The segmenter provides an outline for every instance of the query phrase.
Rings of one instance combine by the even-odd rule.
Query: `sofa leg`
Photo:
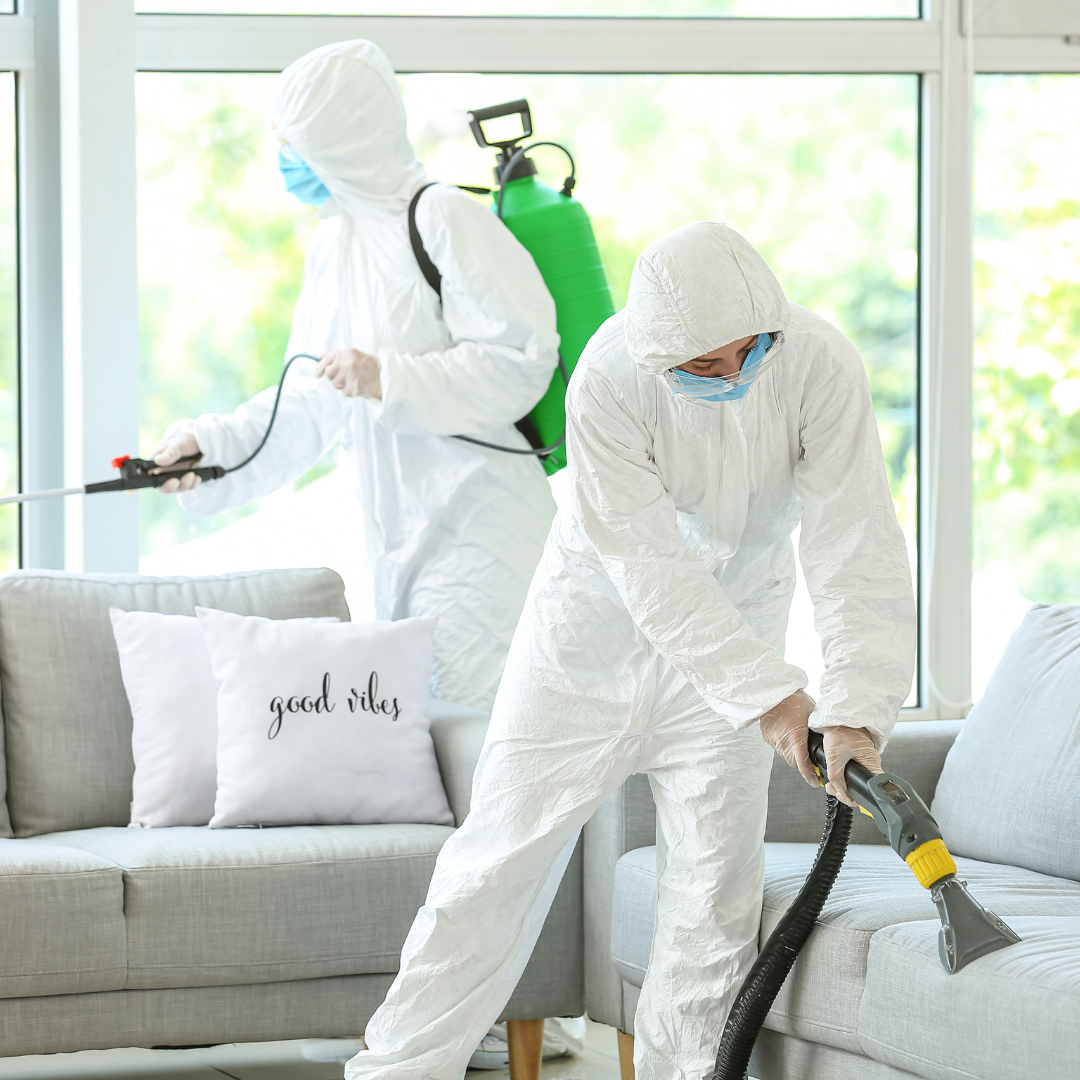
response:
[[[544,1018],[536,1019],[507,1021],[507,1030],[509,1054],[509,1068],[511,1080],[539,1080],[541,1068],[544,1030]]]
[[[635,1075],[634,1064],[634,1037],[617,1029],[618,1049],[619,1055],[621,1080],[634,1080]]]

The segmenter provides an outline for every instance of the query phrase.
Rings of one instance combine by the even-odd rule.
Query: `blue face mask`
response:
[[[278,167],[285,181],[286,190],[308,206],[321,206],[329,199],[330,193],[319,178],[306,162],[289,148],[281,148],[278,157]]]
[[[765,363],[767,354],[775,354],[774,344],[779,344],[780,334],[774,339],[772,334],[760,334],[744,361],[741,370],[731,378],[699,376],[673,368],[666,373],[675,393],[680,393],[698,400],[717,402],[738,400],[744,397]]]

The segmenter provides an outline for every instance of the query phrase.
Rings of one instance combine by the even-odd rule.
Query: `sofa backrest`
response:
[[[1034,605],[1015,632],[981,699],[973,708],[945,763],[932,809],[952,853],[989,862],[1019,866],[1050,875],[1080,880],[1080,835],[1076,830],[1080,793],[1080,605]]]
[[[0,577],[0,675],[6,755],[7,801],[13,835],[22,838],[56,831],[128,824],[132,783],[131,718],[108,613],[109,607],[193,615],[196,605],[273,618],[328,616],[349,619],[341,578],[329,569],[255,571],[214,577],[154,578],[131,575],[73,574],[56,571],[20,571]]]

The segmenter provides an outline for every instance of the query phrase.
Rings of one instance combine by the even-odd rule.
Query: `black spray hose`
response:
[[[259,444],[248,457],[236,465],[224,470],[225,476],[247,466],[262,450],[266,444],[273,429],[282,395],[286,377],[291,366],[297,359],[308,359],[319,363],[320,358],[311,354],[297,353],[288,358],[281,375],[278,386],[272,411],[264,434]]]
[[[846,853],[853,821],[853,809],[827,794],[827,814],[824,830],[812,868],[801,890],[766,942],[739,991],[725,1026],[716,1062],[713,1080],[744,1080],[756,1040],[771,1007],[799,953],[809,936],[838,875]]]

